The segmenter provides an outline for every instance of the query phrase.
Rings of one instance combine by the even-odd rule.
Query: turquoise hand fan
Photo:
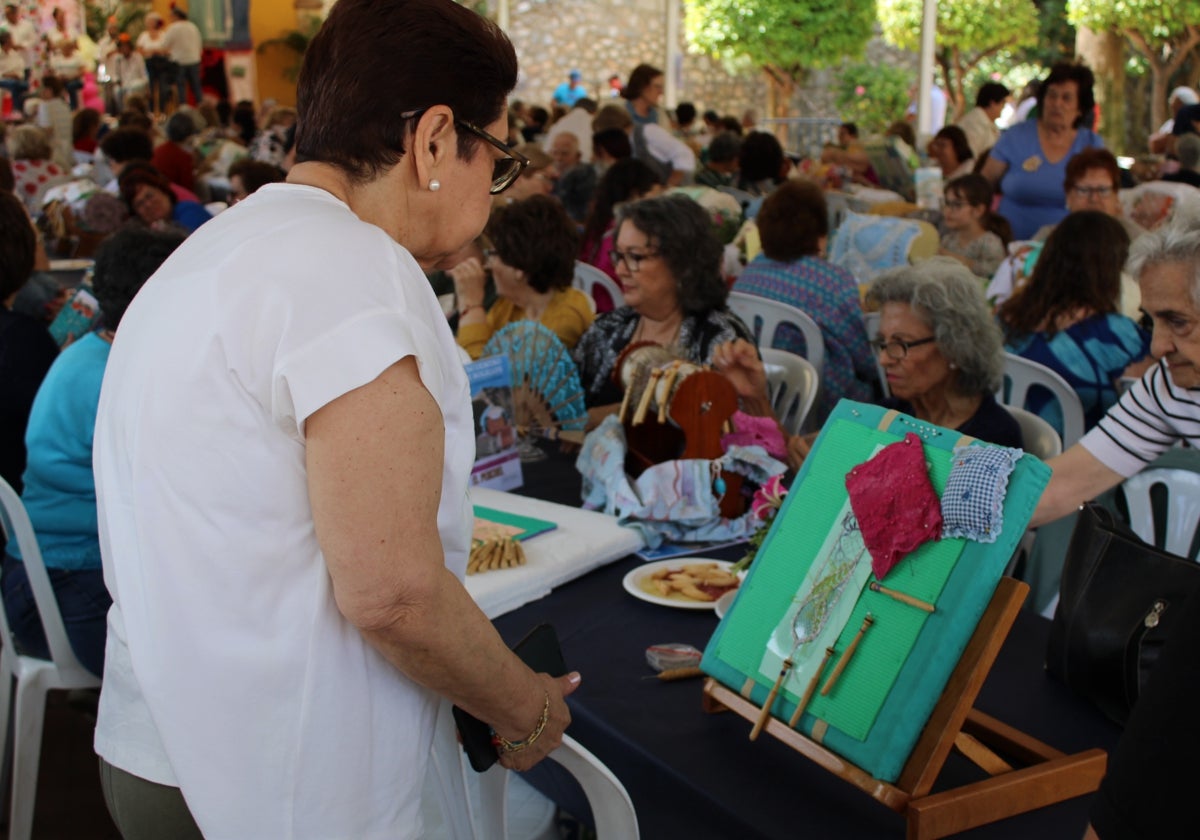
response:
[[[507,355],[512,367],[514,420],[520,434],[557,439],[562,431],[581,431],[586,427],[587,415],[583,391],[575,364],[566,348],[554,332],[543,325],[532,321],[517,321],[506,326],[494,334],[485,346],[482,356]]]

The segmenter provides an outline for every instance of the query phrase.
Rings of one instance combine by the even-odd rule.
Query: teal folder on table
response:
[[[820,671],[819,686],[825,684],[837,661],[861,629],[868,612],[874,620],[829,694],[815,693],[796,728],[884,782],[896,781],[979,621],[1049,479],[1050,469],[1034,456],[1023,455],[1009,477],[1001,530],[992,544],[957,538],[929,541],[900,561],[881,583],[936,607],[932,614],[869,589],[870,557],[862,557],[820,634],[794,649],[795,666],[773,707],[775,717],[788,721],[814,672]],[[703,671],[761,706],[779,674],[781,660],[793,651],[792,619],[832,557],[838,557],[849,507],[844,477],[852,468],[911,431],[920,437],[933,489],[940,496],[950,471],[954,447],[974,442],[960,434],[881,407],[842,400],[831,415],[799,473],[735,601],[708,644],[702,662]],[[822,666],[825,650],[831,645],[836,653]]]

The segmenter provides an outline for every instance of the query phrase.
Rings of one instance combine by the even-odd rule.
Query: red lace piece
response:
[[[903,440],[887,446],[866,462],[853,468],[846,476],[846,484],[851,506],[859,525],[866,546],[872,557],[872,567],[877,579],[881,580],[904,557],[929,540],[939,538],[942,528],[940,503],[929,478],[920,437],[910,432]]]

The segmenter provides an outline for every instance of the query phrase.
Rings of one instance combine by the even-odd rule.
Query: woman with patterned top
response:
[[[724,307],[729,292],[720,272],[722,249],[712,230],[708,215],[695,201],[683,195],[667,195],[631,203],[620,210],[612,258],[625,291],[626,305],[598,317],[573,351],[588,404],[590,426],[617,411],[623,392],[612,376],[620,353],[631,343],[651,342],[674,348],[682,358],[707,364],[716,346],[737,338],[752,339],[749,329]]]
[[[787,304],[802,310],[817,322],[826,346],[826,357],[822,377],[823,386],[817,410],[819,420],[823,420],[840,398],[871,402],[878,373],[865,329],[857,284],[850,272],[821,258],[828,234],[828,218],[824,193],[815,183],[798,180],[785,182],[766,198],[756,220],[764,251],[749,262],[732,289]],[[780,328],[773,346],[803,356],[807,354],[800,332],[786,323]]]

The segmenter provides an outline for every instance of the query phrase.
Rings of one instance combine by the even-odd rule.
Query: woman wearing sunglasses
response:
[[[424,273],[480,233],[493,196],[515,180],[524,163],[497,138],[508,134],[504,103],[518,76],[514,49],[494,23],[451,0],[340,0],[311,42],[298,83],[298,160],[285,183],[268,185],[197,231],[144,286],[125,316],[105,373],[94,444],[104,577],[113,598],[96,742],[109,806],[125,837],[422,837],[419,801],[440,697],[452,701],[491,727],[500,763],[519,770],[533,765],[557,745],[570,716],[564,700],[580,679],[536,674],[512,654],[462,585],[473,524],[468,486],[475,436],[468,384],[453,336]]]
[[[722,249],[712,229],[708,213],[688,196],[675,194],[646,199],[626,205],[618,212],[615,242],[611,255],[624,290],[626,304],[597,318],[576,347],[575,354],[593,426],[618,409],[624,392],[611,377],[619,355],[631,343],[651,342],[675,349],[679,358],[708,363],[717,345],[752,335],[743,323],[725,308],[728,288],[720,273]]]

